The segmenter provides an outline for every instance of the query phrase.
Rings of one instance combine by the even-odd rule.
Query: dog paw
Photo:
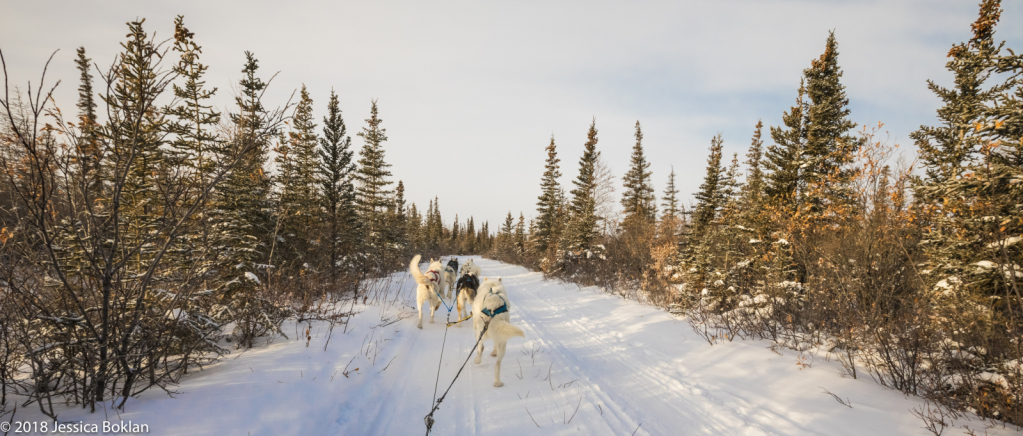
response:
[[[501,381],[497,381],[492,385],[495,387],[500,387],[504,386],[504,383],[500,382]]]
[[[436,322],[432,319],[428,322],[433,323],[434,323]]]
[[[479,364],[481,363],[481,359],[478,355],[476,359],[474,359],[474,364]]]
[[[497,355],[497,354],[496,350],[495,350],[491,352],[490,356],[492,357],[496,357]]]

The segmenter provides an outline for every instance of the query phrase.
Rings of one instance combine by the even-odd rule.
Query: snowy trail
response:
[[[811,358],[791,350],[771,351],[765,341],[737,341],[710,346],[681,319],[648,306],[575,285],[543,280],[541,275],[516,266],[474,257],[485,277],[502,277],[512,303],[511,322],[524,330],[526,338],[512,338],[502,365],[503,388],[492,387],[494,362],[489,341],[480,366],[470,361],[435,415],[434,435],[584,434],[589,435],[926,435],[921,422],[909,412],[924,403],[866,380],[841,377],[839,363],[817,356],[808,368],[796,364],[798,358]],[[442,306],[433,324],[424,320],[423,330],[415,328],[414,283],[407,273],[392,276],[400,288],[390,297],[398,304],[360,306],[346,333],[336,330],[326,350],[326,324],[312,324],[313,338],[309,345],[290,334],[302,328],[291,323],[284,329],[292,339],[281,338],[244,352],[235,351],[217,363],[185,377],[173,398],[154,390],[128,402],[127,411],[90,414],[76,407],[58,411],[63,422],[131,421],[150,425],[150,434],[195,435],[413,435],[426,433],[423,418],[430,410],[445,331],[446,309]],[[470,320],[448,330],[437,395],[447,387],[475,344]],[[42,420],[38,410],[19,411],[16,420]],[[852,402],[853,408],[844,407],[823,392],[824,388]],[[986,429],[989,435],[1017,434],[1007,428]],[[983,435],[984,423],[962,421],[968,426]],[[949,429],[944,434],[964,434],[961,428]]]

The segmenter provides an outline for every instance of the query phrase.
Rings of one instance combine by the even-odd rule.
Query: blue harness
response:
[[[484,314],[492,318],[499,314],[508,312],[507,302],[498,294],[494,294],[501,298],[504,303],[496,309],[492,311],[484,307],[481,311]]]

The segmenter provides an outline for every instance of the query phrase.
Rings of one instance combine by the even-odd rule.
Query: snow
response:
[[[1004,239],[1000,241],[994,242],[987,245],[988,248],[994,248],[1009,247],[1023,240],[1020,236],[1013,236]]]
[[[882,387],[870,379],[841,377],[841,364],[817,355],[780,348],[767,341],[734,341],[708,345],[683,319],[653,307],[576,285],[544,280],[539,272],[476,257],[485,277],[501,276],[514,306],[512,322],[524,330],[527,337],[511,339],[502,367],[503,388],[492,388],[494,359],[488,342],[482,365],[468,364],[435,415],[434,435],[518,435],[522,434],[645,435],[888,435],[927,434],[911,411],[925,402]],[[57,409],[62,421],[93,423],[123,421],[149,425],[150,434],[203,435],[354,434],[363,435],[425,434],[423,418],[430,410],[442,350],[438,395],[449,385],[474,343],[471,323],[445,330],[446,310],[437,313],[437,322],[416,330],[413,314],[415,284],[406,272],[391,276],[402,288],[393,290],[388,303],[360,305],[345,334],[338,325],[327,345],[326,324],[313,322],[308,346],[294,323],[284,326],[298,340],[277,339],[249,350],[237,350],[217,363],[186,375],[173,398],[156,389],[128,401],[126,411],[116,412],[109,405],[93,415],[78,407]],[[43,420],[35,406],[19,409],[15,420]],[[983,429],[984,423],[958,421],[945,434],[962,435],[961,425]],[[1010,435],[1012,429],[988,428],[988,435]],[[851,402],[851,408],[839,404],[825,390]]]
[[[251,272],[245,271],[244,275],[247,279],[256,283],[260,283],[258,277],[254,274]]]

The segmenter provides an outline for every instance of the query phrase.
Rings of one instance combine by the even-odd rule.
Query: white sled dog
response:
[[[422,306],[424,302],[429,302],[430,306],[430,323],[434,323],[434,315],[439,308],[442,302],[438,294],[440,288],[444,283],[443,267],[440,262],[431,260],[428,272],[424,275],[419,268],[419,261],[422,255],[416,255],[411,261],[409,265],[409,270],[418,285],[417,288],[417,309],[419,312],[419,321],[417,327],[422,329],[423,317],[423,313]]]
[[[500,278],[490,280],[485,278],[478,291],[473,306],[473,323],[475,331],[475,335],[479,341],[475,364],[481,363],[481,358],[484,347],[484,340],[493,339],[494,350],[490,356],[496,356],[494,388],[504,386],[500,379],[501,362],[505,354],[507,342],[512,337],[525,337],[522,330],[510,324],[510,312],[511,306],[506,292]],[[484,327],[489,320],[489,325],[481,341],[480,336],[483,332]]]
[[[472,257],[462,266],[462,274],[469,273],[474,273],[478,278],[481,274],[481,268],[473,262]]]
[[[444,266],[445,291],[445,298],[450,300],[452,296],[455,286],[457,279],[455,271],[450,265]],[[457,297],[457,293],[453,294]]]

